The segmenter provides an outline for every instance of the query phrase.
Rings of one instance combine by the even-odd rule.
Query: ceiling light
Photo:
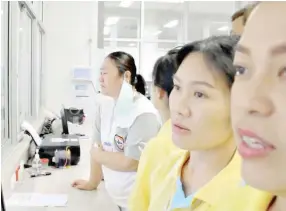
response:
[[[104,35],[109,35],[110,31],[110,27],[106,26],[104,28]]]
[[[135,43],[130,43],[129,45],[130,47],[134,47],[135,45]]]
[[[163,31],[159,30],[154,33],[152,34],[155,36],[156,36],[162,33],[162,32]]]
[[[131,6],[133,2],[132,0],[122,0],[119,6],[122,7],[127,8]]]
[[[173,20],[169,22],[164,25],[165,28],[172,28],[176,26],[177,26],[179,21],[177,20]]]
[[[107,26],[114,25],[119,21],[119,17],[108,17],[105,21],[105,25]]]
[[[184,0],[166,0],[163,2],[170,3],[184,3]]]
[[[229,31],[229,27],[227,26],[223,26],[217,29],[219,31]]]

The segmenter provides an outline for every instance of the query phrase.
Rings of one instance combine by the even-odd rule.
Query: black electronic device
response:
[[[71,107],[72,108],[68,108],[68,109],[63,107],[60,113],[61,113],[61,118],[62,124],[63,134],[69,134],[68,122],[70,122],[74,124],[83,124],[83,123],[85,119],[85,115],[83,109],[79,109]]]
[[[51,135],[46,135],[43,139],[41,144],[39,148],[39,152],[40,158],[45,158],[49,159],[49,164],[50,166],[54,166],[55,164],[53,160],[56,150],[59,151],[64,151],[68,149],[70,150],[71,154],[71,160],[70,164],[73,165],[77,165],[80,160],[80,146],[79,139],[77,135],[68,135],[62,134],[64,135],[59,135],[49,134]]]
[[[5,203],[2,187],[1,190],[1,211],[6,211]]]

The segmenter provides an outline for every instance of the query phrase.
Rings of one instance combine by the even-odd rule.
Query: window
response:
[[[112,39],[112,40],[123,39],[136,39],[140,37],[140,28],[141,24],[140,20],[141,12],[141,1],[126,1],[126,3],[122,3],[118,1],[109,1],[111,2],[104,1],[104,10],[102,14],[104,22],[104,36],[105,40]]]
[[[231,17],[234,12],[235,2],[231,1],[223,2],[224,1],[216,2],[204,2],[194,1],[189,3],[188,11],[188,22],[187,26],[188,34],[188,41],[192,41],[208,37],[212,35],[227,35],[230,31],[230,27]]]
[[[37,25],[37,32],[36,37],[37,43],[36,48],[37,46],[36,53],[36,58],[35,56],[36,62],[36,67],[37,73],[35,78],[38,80],[34,81],[35,85],[39,88],[36,88],[36,90],[34,90],[38,100],[36,103],[36,112],[37,114],[40,108],[40,107],[44,105],[44,98],[43,100],[44,94],[44,79],[43,81],[44,73],[44,68],[43,64],[44,56],[44,36],[45,34],[43,30],[40,25]]]
[[[184,4],[180,1],[176,1],[172,2],[145,2],[144,5],[143,17],[144,19],[144,27],[142,31],[142,38],[147,41],[168,40],[183,42],[184,40],[183,21],[184,23]]]
[[[105,41],[104,44],[104,51],[106,56],[110,53],[116,51],[124,51],[128,53],[134,57],[135,61],[137,67],[139,67],[139,43],[135,41]]]
[[[168,2],[170,3],[162,2],[126,1],[109,2],[105,1],[103,4],[103,9],[99,10],[99,20],[102,20],[103,30],[103,45],[105,54],[107,54],[118,50],[125,51],[133,56],[137,65],[138,73],[142,74],[146,81],[151,81],[151,74],[155,61],[169,50],[174,47],[178,46],[180,43],[184,43],[185,37],[183,28],[184,24],[184,13],[185,7],[181,1]]]
[[[32,116],[33,112],[33,50],[33,40],[32,31],[33,29],[32,24],[32,20],[25,8],[23,8],[20,14],[19,40],[19,60],[18,73],[19,77],[18,81],[19,87],[18,85],[19,100],[18,104],[19,108],[19,124],[25,120],[29,120]]]
[[[144,76],[147,81],[151,80],[150,76],[154,62],[162,55],[172,48],[183,44],[208,37],[212,35],[220,35],[229,34],[231,17],[234,11],[242,7],[242,3],[236,1],[220,2],[207,2],[174,0],[162,1],[135,1],[123,0],[121,1],[104,1],[99,3],[99,26],[103,28],[99,28],[98,40],[100,44],[98,45],[104,47],[104,51],[109,53],[116,50],[124,50],[132,54],[135,59],[140,73]],[[101,33],[102,29],[105,33]]]
[[[6,143],[10,141],[10,110],[9,105],[10,107],[9,98],[9,50],[8,52],[9,46],[9,2],[5,2],[1,1],[1,39],[2,46],[1,47],[1,146],[5,145]]]
[[[158,58],[166,54],[169,50],[178,46],[179,44],[175,41],[173,42],[143,42],[141,48],[140,59],[141,63],[140,72],[146,81],[152,81],[152,73],[154,65]]]
[[[39,76],[44,74],[42,72],[42,63],[44,59],[42,54],[43,48],[41,44],[43,39],[44,31],[42,24],[40,24],[30,3],[22,1],[20,2],[8,2],[2,1],[1,4],[2,8],[1,13],[1,21],[3,28],[1,26],[1,40],[2,44],[1,51],[1,121],[1,130],[2,134],[1,141],[1,146],[7,143],[12,144],[17,144],[21,137],[20,125],[25,120],[32,122],[37,118],[39,104],[41,84]],[[39,38],[37,39],[36,29],[39,31]],[[41,30],[36,26],[41,25]],[[8,147],[5,151],[9,152]]]

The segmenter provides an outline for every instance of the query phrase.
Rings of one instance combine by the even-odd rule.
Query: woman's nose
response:
[[[189,106],[189,98],[187,96],[183,96],[183,94],[178,101],[177,104],[176,108],[176,112],[181,116],[185,117],[189,117],[191,114],[191,112]]]

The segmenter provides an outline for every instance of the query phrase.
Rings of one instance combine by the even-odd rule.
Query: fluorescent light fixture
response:
[[[229,26],[223,26],[217,29],[219,31],[229,31]]]
[[[109,35],[110,31],[110,27],[106,26],[104,26],[104,35]]]
[[[165,28],[172,28],[176,26],[177,26],[179,21],[177,20],[173,20],[169,22],[164,25]]]
[[[163,2],[170,3],[184,3],[184,0],[166,0]]]
[[[130,47],[134,47],[135,45],[135,43],[130,43],[129,45]]]
[[[122,0],[119,6],[122,7],[127,8],[131,6],[133,2],[132,0]]]
[[[105,21],[105,25],[107,26],[114,25],[119,21],[119,17],[108,17]]]
[[[160,30],[157,31],[152,34],[155,36],[156,36],[162,33],[162,31]]]

